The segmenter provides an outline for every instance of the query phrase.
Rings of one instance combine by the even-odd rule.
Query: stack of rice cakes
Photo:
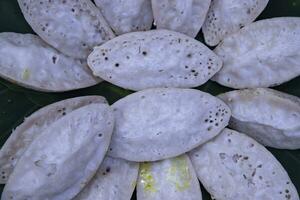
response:
[[[223,200],[300,200],[297,191],[284,168],[264,146],[292,150],[300,148],[300,98],[267,88],[290,80],[300,75],[300,17],[281,17],[253,22],[268,4],[268,0],[254,1],[187,0],[183,1],[176,0],[150,1],[96,0],[94,5],[90,0],[69,0],[47,1],[17,0],[27,22],[38,35],[10,33],[0,33],[0,76],[22,86],[41,91],[59,92],[88,87],[104,80],[123,88],[136,92],[121,99],[110,106],[103,96],[89,96],[67,99],[44,107],[29,116],[13,132],[0,151],[0,183],[6,184],[1,199],[5,200],[44,199],[51,200],[86,199],[131,200],[135,187],[137,200],[175,199],[182,200],[202,200],[202,195],[199,180],[214,199]],[[191,88],[202,85],[210,79],[228,87],[239,89],[215,96]],[[213,51],[194,38],[202,27],[206,44],[218,45]],[[150,30],[153,22],[158,30]]]

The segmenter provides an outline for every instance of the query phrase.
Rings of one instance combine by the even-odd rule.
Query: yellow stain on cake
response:
[[[25,80],[29,80],[30,76],[30,70],[27,68],[26,67],[23,71],[22,75],[22,79]]]
[[[137,183],[135,179],[133,182],[132,180],[131,187],[134,189],[135,188]]]
[[[188,162],[185,156],[178,156],[180,157],[172,158],[171,161],[171,166],[168,170],[168,172],[167,179],[175,186],[176,190],[181,191],[181,192],[186,190],[190,187],[191,183],[191,177]]]
[[[144,191],[149,192],[155,192],[157,191],[155,187],[155,181],[151,172],[151,164],[149,163],[142,163],[140,166],[140,175],[139,173],[140,178],[140,182],[142,183],[144,190]]]

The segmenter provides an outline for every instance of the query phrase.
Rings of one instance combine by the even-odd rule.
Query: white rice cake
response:
[[[71,199],[80,192],[96,172],[103,159],[108,147],[112,133],[114,121],[113,114],[108,105],[104,104],[91,104],[80,108],[72,112],[53,123],[45,130],[33,141],[19,160],[4,189],[1,200],[22,200],[26,199],[35,200],[47,199],[64,200]]]
[[[211,141],[194,150],[189,154],[198,177],[206,189],[211,194],[212,199],[223,200],[300,200],[296,189],[291,181],[286,171],[271,153],[256,141],[245,135],[229,129],[225,129],[221,134]]]
[[[143,31],[150,30],[152,26],[153,18],[152,10],[151,5],[151,0],[95,0],[95,4],[99,7],[101,12],[110,26],[117,35],[119,35],[130,32],[139,31]]]
[[[8,33],[0,33],[0,77],[25,87],[41,91],[58,92],[72,90],[86,87],[94,85],[100,82],[100,79],[93,76],[85,61],[78,60],[64,55],[42,41],[38,36],[30,34]]]
[[[265,8],[270,0],[212,0],[212,2],[209,10],[204,24],[202,28],[204,35],[205,41],[208,45],[213,46],[217,45],[221,41],[227,36],[232,35],[230,34],[237,32],[241,28],[249,24],[255,20]]]
[[[121,159],[113,158],[107,156],[102,163],[96,174],[93,178],[88,184],[73,200],[130,200],[136,185],[138,174],[139,168],[139,164],[134,162],[126,161]]]
[[[270,89],[258,88],[260,89],[253,89],[234,91],[218,95],[232,110],[232,116],[229,125],[232,128],[247,134],[262,144],[266,146],[282,149],[300,149],[300,98]]]
[[[104,43],[114,37],[114,35],[98,8],[89,0],[18,0],[19,5],[23,13],[25,18],[32,28],[42,39],[63,53],[69,56],[82,59],[86,59],[87,56],[91,51],[94,46]]]
[[[215,49],[215,53],[219,55],[223,59],[224,65],[220,72],[215,75],[214,80],[223,85],[233,88],[247,88],[268,87],[277,85],[290,80],[300,75],[300,17],[283,17],[258,21],[245,27],[238,32],[224,39],[224,41]]]
[[[156,89],[150,89],[134,93],[118,101],[112,105],[114,112],[116,121],[113,136],[108,154],[111,156],[139,162],[160,160],[180,155],[204,143],[219,134],[223,128],[227,125],[230,118],[230,110],[225,103],[209,94],[193,89],[160,88]]]
[[[187,155],[182,155],[177,157],[165,160],[149,163],[142,163],[140,169],[139,177],[137,187],[137,200],[198,200],[202,200],[202,196],[200,186],[195,172],[191,162]]]
[[[13,131],[8,139],[0,150],[0,184],[5,184],[17,163],[20,158],[31,143],[31,142],[45,130],[53,123],[61,118],[67,114],[79,108],[89,104],[96,103],[107,103],[104,97],[98,96],[87,96],[85,97],[80,97],[64,100],[47,106],[35,112],[25,119],[23,123],[20,125]]]
[[[196,37],[201,28],[203,24],[210,6],[211,0],[152,0],[152,6],[155,23],[158,29],[167,29],[183,33],[192,37]]]
[[[147,88],[162,87],[177,87],[184,88],[195,87],[203,84],[209,80],[215,73],[219,71],[222,66],[222,60],[204,45],[196,40],[183,34],[165,30],[151,30],[153,31],[129,33],[119,36],[96,48],[88,58],[88,64],[93,71],[94,75],[98,76],[109,82],[124,88],[134,90],[142,90]]]

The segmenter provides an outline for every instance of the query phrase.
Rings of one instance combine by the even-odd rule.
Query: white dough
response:
[[[208,48],[204,45],[196,40],[183,34],[166,30],[151,30],[153,31],[128,33],[115,38],[100,46],[95,48],[88,58],[88,64],[93,71],[94,75],[98,76],[109,82],[124,88],[134,90],[141,90],[149,88],[162,87],[172,87],[187,88],[199,86],[206,82],[216,73],[222,68],[222,60],[217,56]]]
[[[262,144],[271,147],[283,149],[300,149],[300,98],[270,89],[257,88],[259,89],[238,90],[219,95],[220,98],[229,106],[232,111],[232,116],[229,125],[232,128],[247,134],[255,139]]]
[[[89,104],[96,103],[107,103],[104,97],[98,96],[87,96],[85,97],[79,97],[65,100],[54,103],[42,108],[35,112],[25,119],[23,123],[21,124],[13,131],[8,139],[0,150],[0,184],[5,184],[17,163],[25,151],[34,139],[37,137],[53,123],[61,118],[67,114],[79,108]]]
[[[96,5],[99,7],[101,12],[111,27],[117,35],[119,35],[130,32],[139,31],[143,31],[150,30],[152,25],[153,19],[151,4],[151,0],[95,0]]]
[[[45,41],[66,55],[81,59],[85,59],[94,46],[104,43],[114,37],[114,35],[98,8],[89,0],[18,0],[19,5],[25,18],[35,32]]]
[[[113,135],[112,140],[108,154],[112,156],[134,161],[153,161],[160,160],[180,155],[206,142],[219,134],[222,129],[227,125],[231,114],[229,108],[219,99],[201,91],[190,89],[179,89],[173,88],[167,89],[159,88],[157,89],[150,89],[134,93],[118,101],[112,105],[114,111],[116,122]]]
[[[108,147],[112,133],[114,121],[112,112],[108,105],[102,104],[91,104],[80,108],[72,112],[53,123],[36,138],[29,146],[18,162],[3,191],[1,200],[22,200],[26,199],[35,200],[66,200],[71,199],[80,192],[96,172],[103,159]]]
[[[256,141],[245,135],[229,129],[225,129],[222,133],[214,139],[194,150],[189,154],[198,177],[201,182],[214,199],[221,200],[300,200],[296,189],[291,181],[286,171],[271,153]]]
[[[136,185],[139,167],[138,163],[127,161],[121,159],[113,158],[107,156],[102,163],[96,174],[93,178],[88,184],[73,200],[130,200]]]
[[[206,17],[211,1],[212,0],[152,0],[152,5],[155,23],[158,29],[167,29],[183,33],[192,37],[196,37]]]
[[[58,92],[72,90],[86,87],[94,85],[100,82],[101,80],[93,76],[85,61],[78,60],[64,55],[48,45],[37,36],[30,34],[8,33],[0,33],[0,76],[5,79],[25,87],[41,91]]]
[[[223,59],[224,64],[222,68],[213,79],[222,85],[233,88],[251,88],[275,86],[290,80],[300,75],[300,17],[283,17],[279,18],[267,19],[258,21],[245,27],[235,34],[229,36],[215,49],[215,53]]]
[[[202,28],[204,35],[205,40],[208,45],[213,46],[217,45],[221,41],[226,37],[236,32],[241,28],[249,24],[254,21],[265,8],[270,0],[212,0],[212,2],[209,10],[204,24]]]
[[[137,187],[137,200],[198,200],[202,200],[202,196],[200,186],[195,172],[191,162],[186,154],[177,157],[155,162],[145,163],[141,164],[138,182]]]

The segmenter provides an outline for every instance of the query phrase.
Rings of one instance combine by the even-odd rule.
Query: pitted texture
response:
[[[115,36],[102,15],[95,5],[89,0],[18,0],[19,5],[23,13],[25,18],[32,28],[42,39],[63,53],[76,58],[85,59],[95,45],[99,45],[109,40]]]
[[[214,199],[223,200],[235,200],[239,199],[248,200],[298,200],[299,198],[297,191],[290,179],[286,171],[271,153],[256,141],[245,135],[229,129],[224,129],[224,131],[218,136],[209,142],[194,150],[189,154],[198,177],[208,192],[212,195]]]
[[[137,187],[137,200],[161,200],[165,199],[180,200],[201,200],[202,198],[199,182],[191,162],[186,154],[177,157],[155,162],[142,163],[140,169],[138,182]]]
[[[254,21],[265,8],[270,0],[212,0],[212,2],[206,18],[205,22],[202,28],[204,35],[205,40],[208,45],[213,46],[217,45],[221,41],[225,38],[233,33],[237,32],[241,28],[249,24]]]
[[[94,85],[100,82],[100,79],[93,76],[85,61],[78,60],[64,55],[41,40],[38,36],[30,34],[6,33],[0,33],[0,68],[1,66],[0,76],[3,78],[23,86],[29,88],[41,91],[56,92],[72,90],[86,87]]]
[[[91,104],[78,109],[68,114],[52,124],[37,137],[30,145],[18,162],[6,185],[2,194],[2,200],[20,200],[29,199],[34,200],[49,199],[62,200],[71,199],[80,192],[96,172],[103,159],[109,145],[114,123],[113,115],[108,105],[102,104]]]
[[[97,172],[93,178],[88,184],[73,200],[94,200],[98,199],[105,200],[130,200],[136,185],[137,177],[138,176],[139,164],[134,162],[126,161],[122,159],[112,158],[107,155],[101,165]]]
[[[209,80],[213,75],[219,71],[222,66],[222,60],[204,45],[196,40],[183,34],[178,33],[166,30],[153,30],[153,31],[129,33],[119,36],[96,48],[88,58],[88,64],[93,71],[94,75],[98,76],[109,82],[127,89],[136,90],[140,90],[148,88],[163,87],[177,87],[184,88],[195,87],[203,84]]]
[[[156,0],[152,0],[152,5],[155,22],[155,25],[160,29],[166,29],[175,31],[183,33],[192,37],[196,37],[206,17],[211,1],[212,0]]]
[[[102,13],[106,20],[117,35],[119,35],[130,32],[139,31],[143,31],[150,30],[152,25],[153,19],[151,4],[151,0],[95,0],[96,5],[100,8],[101,13]]]
[[[198,90],[188,89],[149,89],[132,94],[118,101],[112,105],[116,120],[113,137],[108,154],[114,157],[119,157],[127,160],[136,161],[155,161],[180,155],[194,148],[216,136],[228,123],[230,116],[230,111],[226,104],[217,98]]]
[[[13,131],[8,139],[3,146],[0,151],[0,184],[5,184],[7,181],[18,161],[31,143],[36,138],[46,129],[53,123],[58,120],[64,116],[77,109],[86,105],[94,103],[107,103],[104,97],[98,96],[88,96],[84,97],[80,97],[64,100],[47,106],[35,112],[25,119],[23,123],[20,125]]]
[[[300,100],[298,97],[290,95],[270,89],[258,88],[260,89],[250,89],[230,92],[219,95],[219,98],[223,100],[232,110],[232,116],[229,125],[232,128],[247,134],[255,139],[262,144],[271,147],[283,149],[300,149]]]
[[[235,88],[247,88],[268,87],[277,85],[290,80],[300,75],[300,17],[283,17],[258,21],[245,27],[235,34],[228,37],[215,49],[215,53],[221,57],[224,63],[222,68],[213,79],[219,83],[228,87]]]

